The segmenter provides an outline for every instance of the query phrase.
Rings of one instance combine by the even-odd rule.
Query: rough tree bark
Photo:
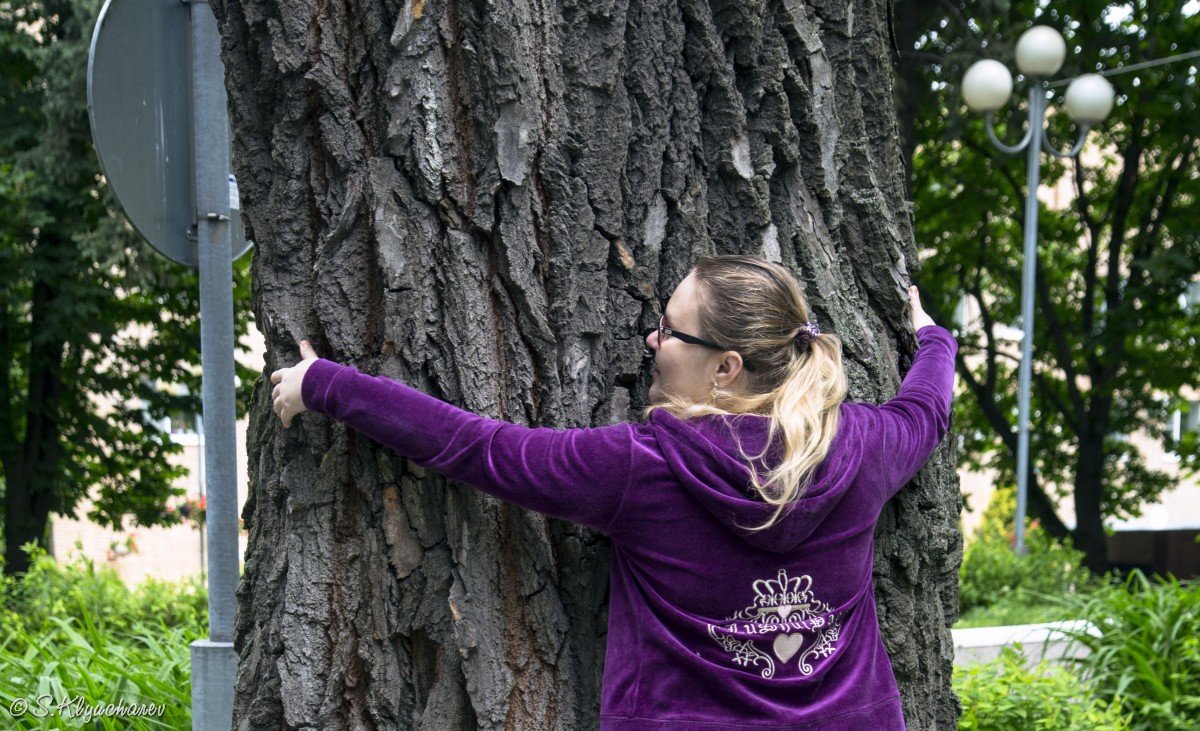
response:
[[[884,1],[760,3],[488,3],[451,0],[325,3],[213,2],[221,24],[235,142],[235,168],[254,241],[255,314],[268,343],[267,372],[295,363],[299,338],[310,338],[320,355],[407,382],[466,409],[519,423],[571,428],[637,418],[648,386],[639,331],[657,321],[655,312],[697,257],[711,253],[751,253],[782,261],[800,274],[820,322],[843,337],[853,399],[879,401],[894,395],[914,348],[903,289],[916,256],[897,140]],[[594,729],[604,648],[608,569],[605,537],[511,507],[417,467],[327,418],[305,415],[287,432],[272,414],[266,378],[257,391],[250,427],[250,544],[239,595],[237,727]],[[916,482],[886,508],[877,535],[876,581],[883,629],[912,728],[952,728],[958,713],[950,678],[961,541],[956,529],[959,499],[951,449],[943,445]]]

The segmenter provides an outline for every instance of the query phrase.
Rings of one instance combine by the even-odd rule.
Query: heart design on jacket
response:
[[[795,655],[804,643],[804,636],[800,633],[784,634],[777,635],[773,643],[773,651],[780,661],[785,663]]]

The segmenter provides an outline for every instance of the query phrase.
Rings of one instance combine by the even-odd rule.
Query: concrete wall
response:
[[[966,666],[986,662],[999,657],[1002,647],[1020,643],[1027,660],[1027,666],[1032,668],[1044,659],[1053,662],[1069,663],[1070,658],[1085,657],[1088,653],[1087,648],[1072,642],[1066,631],[1085,631],[1097,636],[1098,630],[1083,619],[1049,623],[952,630],[955,648],[955,666]]]

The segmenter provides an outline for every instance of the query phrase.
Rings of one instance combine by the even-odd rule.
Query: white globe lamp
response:
[[[1110,83],[1098,74],[1087,74],[1076,78],[1069,85],[1065,95],[1066,108],[1069,115],[1075,122],[1093,124],[1103,120],[1110,112],[1114,103],[1114,90]]]
[[[1023,33],[1018,40],[1016,47],[1016,61],[1019,68],[1026,75],[1037,77],[1047,77],[1057,72],[1061,67],[1065,58],[1066,50],[1065,42],[1061,34],[1053,28],[1043,25],[1036,25]]]
[[[997,110],[1005,104],[1011,95],[1013,86],[1012,75],[1002,63],[994,60],[981,60],[972,65],[964,75],[962,83],[962,93],[965,101],[970,108],[978,112],[989,112]]]

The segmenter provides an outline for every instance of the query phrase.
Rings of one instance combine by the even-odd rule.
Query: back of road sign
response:
[[[179,0],[107,0],[96,24],[89,53],[87,82],[88,106],[94,143],[106,179],[133,226],[162,254],[175,261],[195,268],[199,266],[196,235],[195,179],[192,144],[191,86],[189,16],[188,6]],[[235,260],[250,248],[242,226],[235,184],[231,178],[231,205],[232,249]],[[221,107],[225,110],[225,97],[221,94]]]

